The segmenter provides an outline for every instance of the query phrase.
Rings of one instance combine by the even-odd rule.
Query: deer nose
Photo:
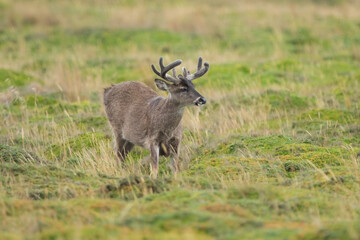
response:
[[[206,104],[206,99],[203,97],[202,96],[199,100],[200,104]]]
[[[199,106],[205,104],[206,104],[206,99],[204,97],[200,97],[195,101],[195,105]]]

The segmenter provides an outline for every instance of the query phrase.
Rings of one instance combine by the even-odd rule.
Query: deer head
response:
[[[202,68],[202,58],[200,57],[198,61],[197,71],[192,74],[183,67],[183,75],[179,74],[177,77],[175,67],[179,66],[182,62],[181,60],[177,60],[173,62],[166,66],[164,66],[162,57],[159,58],[160,73],[152,63],[151,67],[155,74],[163,79],[155,79],[156,86],[161,90],[170,92],[169,98],[174,100],[181,105],[190,105],[194,104],[198,106],[205,104],[206,100],[200,93],[195,90],[195,87],[192,81],[204,75],[209,69],[209,63],[207,62],[204,63],[204,68]],[[172,69],[172,76],[166,73]]]

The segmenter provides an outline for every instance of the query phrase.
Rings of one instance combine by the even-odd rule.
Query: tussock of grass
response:
[[[10,162],[19,164],[29,162],[35,161],[39,161],[39,159],[35,154],[26,152],[22,149],[15,147],[4,145],[0,144],[0,159],[2,163]]]

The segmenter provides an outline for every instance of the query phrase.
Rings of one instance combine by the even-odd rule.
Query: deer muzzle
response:
[[[194,102],[194,103],[196,106],[200,106],[206,104],[206,99],[204,97],[201,97],[197,98]]]

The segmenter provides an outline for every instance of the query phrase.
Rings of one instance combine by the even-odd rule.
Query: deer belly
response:
[[[134,144],[145,148],[149,150],[150,150],[150,145],[151,141],[150,140],[146,135],[146,131],[129,131],[123,130],[122,134],[122,138]]]

